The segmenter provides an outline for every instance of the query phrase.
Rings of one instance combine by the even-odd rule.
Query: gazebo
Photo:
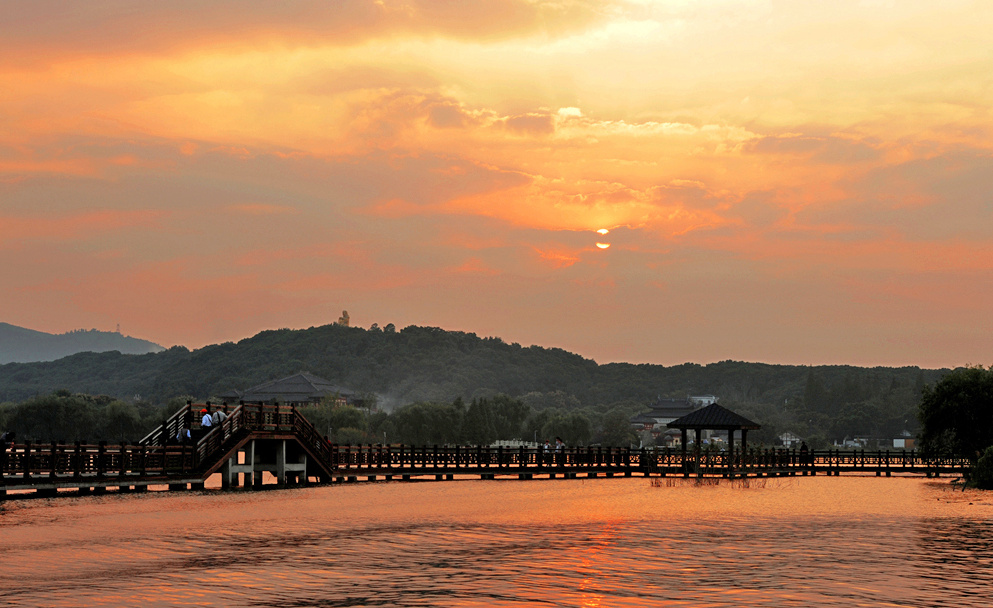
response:
[[[734,431],[740,430],[743,454],[747,446],[747,431],[761,429],[759,425],[715,403],[690,413],[667,424],[669,428],[681,429],[681,433],[683,462],[686,463],[687,430],[691,429],[695,430],[694,454],[698,463],[699,458],[702,430],[728,430],[728,473],[731,473],[734,444]]]

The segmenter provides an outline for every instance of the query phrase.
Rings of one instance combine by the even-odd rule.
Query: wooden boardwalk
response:
[[[512,478],[520,479],[634,476],[649,477],[756,477],[849,474],[951,476],[967,476],[970,464],[965,458],[925,458],[913,451],[810,451],[771,449],[726,452],[587,447],[548,452],[541,449],[473,446],[341,446],[329,444],[293,406],[245,404],[235,406],[191,403],[178,411],[137,444],[15,443],[1,458],[0,498],[31,495],[52,496],[70,489],[83,493],[146,491],[149,487],[167,489],[202,489],[207,478],[219,472],[222,487],[261,487],[264,473],[271,473],[278,485],[359,481],[474,478],[481,479]],[[228,415],[221,425],[206,432],[199,428],[200,410],[222,410]],[[196,441],[184,445],[173,440],[181,427],[189,427]]]

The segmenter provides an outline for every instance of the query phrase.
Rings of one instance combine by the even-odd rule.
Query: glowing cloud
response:
[[[0,241],[5,321],[47,331],[99,326],[118,318],[156,342],[192,346],[249,335],[264,328],[332,322],[344,307],[360,322],[363,308],[393,322],[457,326],[531,343],[560,345],[593,358],[677,363],[735,358],[781,362],[957,365],[986,361],[993,294],[993,227],[988,204],[993,185],[993,94],[989,42],[993,13],[979,3],[891,2],[774,3],[734,0],[704,3],[585,0],[448,3],[394,0],[329,3],[303,0],[292,9],[257,1],[228,5],[159,3],[141,11],[122,10],[114,3],[14,3],[0,26]],[[613,229],[617,255],[595,255]],[[733,311],[711,295],[734,292]],[[196,303],[207,293],[214,304],[202,312]]]

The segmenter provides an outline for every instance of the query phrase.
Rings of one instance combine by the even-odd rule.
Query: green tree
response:
[[[630,416],[625,409],[616,408],[607,412],[603,417],[600,443],[605,446],[616,447],[629,447],[631,444],[639,442],[636,434],[630,422]]]
[[[986,448],[982,455],[978,460],[972,471],[972,482],[977,488],[989,490],[993,489],[993,445]]]
[[[396,436],[394,441],[407,444],[418,445],[451,444],[460,441],[463,412],[452,404],[419,402],[397,409],[390,417]]]
[[[138,439],[142,429],[142,420],[137,406],[119,401],[111,401],[98,413],[102,424],[101,434],[104,439],[120,442]]]
[[[492,419],[498,439],[520,439],[522,435],[522,426],[532,409],[522,401],[503,394],[495,396],[491,402],[491,409]]]
[[[554,414],[544,426],[541,435],[550,438],[560,437],[568,446],[586,446],[592,438],[592,424],[586,416],[578,412]]]
[[[926,386],[923,391],[918,414],[921,426],[920,435],[922,449],[927,453],[939,453],[948,452],[965,456],[975,461],[993,442],[993,368],[987,369],[977,366],[957,369],[945,375],[934,387]]]
[[[463,436],[466,443],[470,445],[489,445],[497,439],[497,431],[494,422],[493,406],[488,399],[480,399],[472,401],[465,414],[463,430]]]

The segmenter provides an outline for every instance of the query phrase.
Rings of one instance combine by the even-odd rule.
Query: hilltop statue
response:
[[[349,316],[347,310],[342,310],[342,316],[338,318],[337,324],[339,325],[349,327]]]

